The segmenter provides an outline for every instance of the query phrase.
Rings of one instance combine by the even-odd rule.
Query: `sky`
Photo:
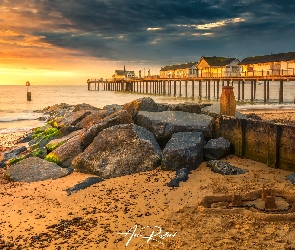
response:
[[[234,0],[99,0],[0,0],[0,85],[7,85],[11,84],[22,85],[29,81],[33,84],[85,84],[88,78],[111,78],[116,69],[123,69],[125,64],[127,70],[134,70],[137,76],[140,69],[146,76],[149,69],[153,76],[159,73],[160,68],[168,65],[199,61],[201,56],[215,56],[234,57],[240,59],[251,56],[295,51],[294,39],[295,35],[295,0]]]

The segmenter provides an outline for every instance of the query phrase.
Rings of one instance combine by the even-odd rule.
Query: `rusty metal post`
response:
[[[235,116],[236,108],[236,102],[233,90],[234,87],[230,86],[223,86],[222,89],[222,93],[220,99],[220,114],[223,115],[231,116]]]

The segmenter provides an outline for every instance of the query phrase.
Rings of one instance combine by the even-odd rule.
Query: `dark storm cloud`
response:
[[[271,48],[280,42],[280,47],[288,51],[294,51],[290,35],[294,36],[295,4],[294,0],[279,1],[275,0],[205,0],[197,1],[190,0],[186,1],[180,0],[148,0],[144,1],[132,0],[70,0],[66,1],[56,0],[30,1],[24,1],[38,10],[35,14],[54,23],[52,29],[35,31],[34,34],[43,36],[43,41],[59,47],[73,49],[87,56],[92,56],[114,60],[155,60],[159,62],[165,62],[174,57],[184,60],[202,55],[210,55],[214,54],[233,56],[244,49],[244,55],[256,53],[272,53]]]

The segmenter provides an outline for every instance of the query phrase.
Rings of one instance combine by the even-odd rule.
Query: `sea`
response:
[[[38,85],[29,87],[12,85],[0,85],[0,133],[10,133],[27,130],[45,123],[37,119],[44,115],[39,111],[47,107],[56,104],[65,103],[73,105],[77,104],[86,103],[102,109],[105,105],[116,104],[124,104],[136,99],[150,96],[158,103],[173,103],[196,102],[200,102],[198,98],[191,99],[191,85],[188,84],[187,97],[185,96],[185,87],[183,82],[181,87],[183,95],[179,96],[179,89],[177,89],[177,97],[170,96],[142,94],[132,92],[98,91],[88,91],[87,85]],[[263,85],[257,85],[256,94],[256,100],[253,104],[249,102],[250,96],[250,84],[245,84],[245,101],[238,103],[237,109],[258,108],[269,108],[282,109],[295,108],[294,103],[295,82],[284,82],[284,104],[278,104],[279,87],[277,82],[270,82],[270,99],[267,104],[263,104]],[[213,85],[211,87],[211,99],[204,97],[201,102],[217,102],[216,95],[214,98]],[[27,101],[27,92],[31,92],[31,101]],[[237,86],[234,85],[234,92],[237,99]],[[205,84],[203,84],[203,96],[206,93]],[[194,94],[197,95],[197,86]]]

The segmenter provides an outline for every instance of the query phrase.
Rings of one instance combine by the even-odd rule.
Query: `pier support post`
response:
[[[264,103],[266,103],[266,80],[264,80]]]
[[[269,81],[267,81],[267,100],[269,100]]]
[[[280,80],[279,93],[279,103],[282,103],[283,101],[283,80]]]
[[[251,81],[251,102],[253,102],[254,98],[253,99],[253,94],[254,88],[253,90],[254,85],[252,79]]]
[[[232,86],[223,86],[222,89],[222,93],[220,99],[220,114],[223,115],[231,116],[235,116],[236,108],[236,103],[234,94]]]
[[[185,97],[187,97],[187,92],[188,82],[189,81],[185,80]]]
[[[194,89],[195,91],[194,86],[194,80],[192,80],[192,97],[194,100],[194,94],[195,96]]]
[[[242,84],[242,100],[244,100],[245,84],[245,82],[243,79]]]
[[[256,99],[256,92],[257,82],[258,81],[254,80],[254,99]]]
[[[241,88],[240,83],[240,79],[238,82],[238,102],[240,99],[240,86]]]
[[[199,99],[203,98],[202,97],[202,82],[200,79],[199,84]]]
[[[174,98],[176,95],[176,80],[174,80]]]
[[[210,83],[211,83],[209,79],[208,81],[208,99],[210,100],[211,95],[210,90]]]
[[[182,96],[182,86],[181,88],[182,81],[180,79],[179,84],[179,96]]]
[[[220,84],[220,80],[217,80],[217,100],[219,100],[219,91],[220,93],[219,88]]]

